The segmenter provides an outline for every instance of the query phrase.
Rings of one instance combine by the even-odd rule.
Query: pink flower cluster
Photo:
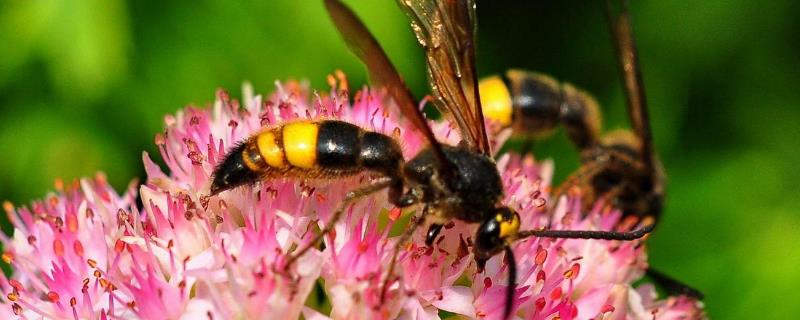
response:
[[[12,266],[12,277],[0,279],[4,294],[0,316],[6,319],[295,319],[302,315],[307,319],[440,319],[442,311],[477,319],[501,319],[505,301],[507,266],[501,254],[488,261],[485,271],[478,274],[470,250],[476,226],[457,222],[447,225],[433,247],[424,246],[422,230],[402,248],[395,273],[400,279],[390,283],[387,301],[379,301],[381,287],[397,238],[390,230],[403,228],[406,219],[385,219],[392,210],[383,192],[351,206],[321,249],[311,251],[296,263],[294,281],[275,271],[288,252],[306,244],[331,215],[346,192],[372,178],[366,175],[332,181],[269,181],[207,197],[211,173],[230,147],[265,127],[296,118],[344,119],[368,129],[398,136],[409,158],[424,145],[414,129],[383,107],[381,94],[364,89],[349,99],[345,81],[332,80],[332,93],[309,93],[307,86],[294,82],[277,85],[277,91],[267,99],[253,95],[251,87],[245,85],[242,103],[220,91],[211,108],[188,107],[166,118],[166,131],[155,138],[168,174],[144,153],[144,165],[148,176],[145,185],[132,184],[122,195],[111,189],[102,175],[67,185],[57,184],[55,193],[26,207],[3,206],[14,227],[13,236],[2,235],[4,261]],[[518,268],[518,284],[514,301],[514,317],[525,319],[689,319],[704,318],[701,303],[682,296],[658,300],[652,285],[632,286],[647,266],[643,242],[529,238],[514,245]],[[592,212],[581,212],[577,198],[549,199],[552,164],[506,154],[497,161],[506,189],[505,203],[521,213],[523,229],[539,228],[612,230],[618,225],[620,213],[598,204]],[[323,292],[332,309],[325,314],[306,302],[315,290]],[[442,140],[453,144],[459,139],[447,123],[432,124]],[[549,202],[559,200],[552,210]]]

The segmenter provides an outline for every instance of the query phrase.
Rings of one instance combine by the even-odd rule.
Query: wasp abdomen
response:
[[[211,190],[213,194],[242,185],[253,183],[261,179],[278,178],[331,178],[349,175],[365,170],[376,171],[388,176],[399,177],[399,170],[403,162],[402,153],[398,144],[392,138],[380,133],[370,132],[350,123],[334,120],[321,120],[317,121],[293,121],[263,131],[251,137],[228,153],[223,161],[215,170]]]
[[[395,140],[383,134],[364,130],[357,126],[346,122],[329,120],[320,122],[317,140],[317,166],[329,170],[358,170],[365,169],[380,172],[386,175],[396,177],[403,162],[403,156],[400,148]]]
[[[324,121],[319,123],[319,129],[316,143],[317,163],[318,166],[330,169],[341,169],[346,170],[358,166],[361,146],[361,138],[364,134],[364,130],[350,123],[338,121]]]
[[[541,74],[509,70],[504,79],[511,91],[512,99],[512,106],[514,110],[515,129],[538,135],[546,135],[559,124],[561,112],[561,106],[563,98],[560,86],[556,80]]]
[[[485,117],[499,122],[503,125],[513,127],[516,134],[538,137],[543,137],[549,135],[559,123],[563,123],[570,139],[581,149],[588,147],[597,141],[600,129],[600,118],[597,105],[593,98],[584,92],[567,83],[561,83],[546,75],[538,73],[516,70],[509,70],[503,77],[495,76],[484,79],[479,84],[481,99]]]

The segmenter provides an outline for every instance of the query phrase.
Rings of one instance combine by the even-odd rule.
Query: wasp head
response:
[[[478,266],[479,272],[481,272],[487,260],[504,249],[519,231],[520,223],[520,217],[516,212],[507,207],[502,207],[497,209],[496,214],[485,221],[479,227],[475,238],[474,255]]]

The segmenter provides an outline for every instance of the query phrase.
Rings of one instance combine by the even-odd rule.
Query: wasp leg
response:
[[[651,267],[646,270],[646,275],[653,279],[656,284],[660,286],[671,296],[680,295],[684,295],[701,301],[704,297],[703,293],[698,290],[687,285],[682,282],[656,270]]]
[[[504,248],[506,256],[508,269],[508,276],[506,294],[506,300],[504,308],[504,315],[502,319],[509,319],[511,315],[513,308],[514,301],[513,300],[516,289],[516,281],[517,275],[516,262],[513,251],[510,246],[506,245]]]
[[[389,284],[393,277],[394,269],[400,250],[403,246],[410,238],[413,235],[414,231],[424,223],[428,214],[428,206],[424,205],[421,215],[412,220],[412,222],[405,232],[400,237],[396,243],[389,265],[387,275],[382,284],[379,302],[383,303],[385,301],[385,297]]]
[[[618,231],[600,231],[578,230],[534,230],[522,231],[517,234],[514,240],[522,239],[533,236],[537,237],[558,238],[587,239],[618,240],[628,241],[638,239],[651,232],[654,228],[656,224],[650,224],[635,230],[622,232]]]
[[[588,162],[581,166],[577,171],[573,173],[560,185],[556,188],[552,194],[554,199],[558,199],[569,191],[571,187],[579,186],[579,187],[588,185],[587,177],[590,178],[605,169],[605,164],[598,162]]]
[[[283,266],[283,271],[288,271],[296,260],[301,257],[312,248],[316,247],[327,234],[331,232],[347,207],[354,202],[383,189],[393,185],[395,182],[393,178],[385,177],[376,180],[367,185],[355,190],[348,192],[339,207],[321,231],[306,246],[290,255],[286,260]]]
[[[442,230],[443,226],[442,224],[431,224],[427,233],[426,234],[426,240],[425,242],[426,246],[430,246],[433,244],[441,230]]]
[[[576,187],[580,188],[582,206],[584,210],[588,210],[596,201],[601,199],[610,202],[618,199],[624,187],[631,187],[630,174],[625,174],[626,170],[639,170],[635,165],[635,160],[623,153],[604,147],[598,147],[590,150],[582,151],[583,165],[569,176],[553,193],[555,200],[569,193],[571,188]]]

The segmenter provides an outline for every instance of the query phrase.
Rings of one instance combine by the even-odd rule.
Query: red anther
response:
[[[165,134],[159,133],[155,135],[154,142],[156,145],[161,146],[165,145],[166,139],[164,135]]]
[[[125,248],[125,244],[121,239],[117,239],[115,242],[114,249],[116,253],[121,253]]]
[[[190,151],[187,155],[187,156],[191,161],[193,165],[201,165],[203,160],[205,160],[205,158],[203,154],[199,152],[195,151]]]
[[[435,293],[435,299],[438,300],[443,300],[443,292],[440,290],[436,290]]]
[[[14,290],[18,291],[23,292],[25,291],[23,285],[18,281],[14,279],[10,279],[8,282],[10,286],[14,288]]]
[[[59,231],[62,230],[63,226],[64,226],[64,222],[62,218],[60,217],[56,217],[54,220],[54,224],[55,226]]]
[[[55,291],[51,291],[47,293],[47,297],[50,302],[54,303],[58,302],[60,298],[58,294],[59,293],[53,292]]]
[[[3,207],[6,212],[10,214],[11,213],[14,211],[14,207],[12,203],[9,201],[4,201],[3,203]]]
[[[574,263],[571,267],[571,268],[564,272],[564,275],[565,279],[575,279],[579,275],[580,269],[580,264]]]
[[[561,299],[563,293],[561,287],[557,287],[551,292],[550,296],[551,300],[557,300]]]
[[[398,207],[394,207],[389,211],[388,216],[390,220],[395,221],[399,218],[402,213],[402,210]]]
[[[535,306],[538,311],[539,311],[543,310],[546,305],[546,301],[544,297],[539,297],[535,302]]]
[[[48,199],[49,201],[51,206],[57,206],[59,201],[58,197],[54,196],[52,196]]]
[[[332,74],[328,74],[326,77],[326,81],[328,85],[328,86],[333,87],[336,85],[336,81],[333,75]]]
[[[73,243],[73,250],[75,253],[77,255],[81,257],[83,256],[84,252],[84,248],[79,240],[75,240]]]
[[[578,310],[576,305],[571,303],[570,302],[569,309],[570,313],[570,317],[568,318],[575,318],[578,314]]]
[[[535,264],[538,265],[542,265],[546,260],[548,254],[546,250],[545,250],[540,246],[537,251],[537,253],[535,257]]]
[[[357,249],[357,250],[359,253],[363,253],[366,252],[369,247],[369,243],[368,243],[365,241],[361,241],[358,246]]]
[[[117,222],[119,225],[123,225],[128,219],[128,215],[126,211],[122,209],[119,209],[117,213]]]
[[[19,316],[20,315],[22,314],[22,308],[19,304],[15,303],[13,303],[12,306],[12,310],[14,314]]]
[[[0,257],[4,263],[5,262],[6,264],[10,264],[13,262],[14,258],[14,257],[13,253],[9,252],[4,252]]]
[[[62,257],[64,254],[65,249],[64,246],[63,242],[59,239],[55,239],[53,242],[53,248],[54,254],[58,257]]]
[[[72,233],[76,233],[78,230],[78,226],[79,228],[77,217],[74,213],[71,213],[66,215],[66,220],[67,230]]]

